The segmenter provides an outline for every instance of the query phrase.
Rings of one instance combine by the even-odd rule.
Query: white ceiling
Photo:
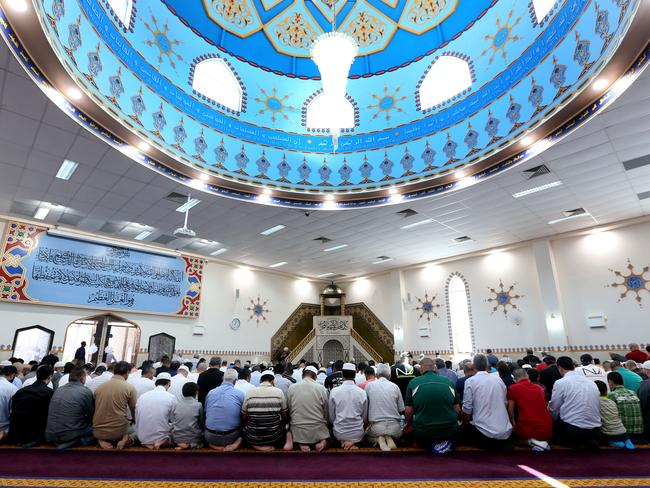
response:
[[[206,194],[194,195],[203,201],[190,212],[190,227],[197,231],[197,240],[177,239],[167,245],[205,255],[223,246],[230,249],[219,258],[261,267],[287,260],[288,264],[277,269],[310,277],[329,272],[351,276],[360,275],[490,248],[648,214],[650,210],[650,198],[640,200],[637,194],[650,191],[650,164],[626,172],[622,162],[650,155],[650,69],[612,106],[562,142],[532,160],[489,181],[446,195],[412,203],[372,209],[330,212],[318,211],[306,216],[302,211],[243,203]],[[186,194],[189,189],[145,168],[96,139],[59,111],[32,83],[2,43],[0,57],[0,213],[31,217],[41,201],[59,204],[65,208],[52,210],[45,222],[70,225],[88,231],[103,231],[124,238],[132,238],[143,229],[129,223],[145,224],[155,229],[148,242],[181,226],[183,215],[174,210],[178,205],[163,198],[173,191]],[[563,186],[515,200],[512,193],[561,178]],[[594,216],[551,225],[546,222],[562,217],[562,211],[583,207]],[[80,164],[69,182],[54,178],[64,157]],[[527,182],[520,171],[544,163],[554,172]],[[401,226],[430,217],[436,222],[403,231]],[[261,236],[260,232],[281,223],[287,228],[269,236]],[[409,207],[421,214],[406,218],[396,213]],[[466,235],[474,241],[456,245],[451,239]],[[349,244],[341,250],[326,253],[322,249],[339,244]],[[198,243],[198,237],[221,242],[218,246]],[[379,255],[393,257],[392,261],[374,265]],[[333,240],[326,244],[313,240],[321,236]]]

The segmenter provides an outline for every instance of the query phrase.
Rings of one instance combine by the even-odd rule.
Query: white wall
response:
[[[206,265],[204,274],[200,315],[199,319],[192,319],[133,313],[116,313],[121,316],[138,324],[142,332],[141,348],[147,348],[149,336],[162,331],[177,337],[176,348],[205,351],[230,351],[243,359],[269,353],[271,337],[300,302],[318,303],[318,294],[324,285],[282,275],[211,262]],[[16,328],[39,324],[55,331],[54,346],[63,346],[66,327],[73,321],[79,318],[100,313],[94,310],[56,306],[0,302],[0,343],[11,346]],[[250,305],[250,299],[257,300],[258,293],[262,301],[268,300],[268,320],[257,325],[256,321],[249,319],[250,313],[244,309]],[[205,324],[205,335],[193,337],[192,330],[195,324]],[[230,330],[229,324],[233,317],[241,318],[241,328],[237,331]],[[240,289],[240,299],[235,298],[235,289]],[[4,230],[4,223],[0,221],[0,235]]]

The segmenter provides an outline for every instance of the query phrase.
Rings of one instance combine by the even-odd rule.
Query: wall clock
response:
[[[239,318],[233,318],[229,324],[231,329],[235,331],[239,329],[241,325],[241,322]]]

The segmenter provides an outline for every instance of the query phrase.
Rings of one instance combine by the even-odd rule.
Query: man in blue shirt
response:
[[[241,429],[241,409],[246,395],[241,391],[233,387],[238,377],[236,369],[227,369],[224,374],[223,383],[218,387],[209,392],[205,401],[205,440],[214,450],[233,451],[239,448],[242,442]]]

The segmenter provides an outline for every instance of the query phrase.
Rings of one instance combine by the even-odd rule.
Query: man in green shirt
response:
[[[639,399],[634,391],[632,391],[624,386],[624,380],[619,370],[609,373],[608,380],[610,391],[608,398],[616,404],[622,422],[630,438],[639,441],[644,429],[644,422]]]
[[[459,400],[455,387],[449,379],[437,374],[434,360],[425,357],[420,363],[422,375],[410,381],[406,390],[405,409],[406,424],[405,431],[414,430],[417,444],[430,450],[434,453],[440,454],[453,451],[453,442],[459,431],[458,416],[460,411]]]
[[[626,368],[618,361],[612,361],[612,370],[618,373],[622,376],[624,383],[625,388],[632,390],[636,394],[643,379],[638,374],[631,370]]]

